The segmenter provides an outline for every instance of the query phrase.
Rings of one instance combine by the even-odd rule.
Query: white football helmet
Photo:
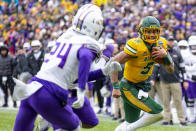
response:
[[[196,52],[196,39],[192,40],[190,40],[189,43],[188,42],[191,52],[195,54]]]
[[[178,43],[178,47],[186,47],[187,49],[188,45],[188,42],[185,40],[180,40]]]
[[[33,40],[31,43],[32,48],[33,46],[37,46],[41,47],[41,42],[38,40]]]
[[[30,43],[26,42],[25,42],[23,46],[23,48],[30,48]]]
[[[0,47],[4,45],[4,43],[2,42],[0,42]]]
[[[193,35],[189,37],[188,40],[189,41],[196,40],[196,35]]]
[[[78,11],[74,17],[72,21],[73,30],[74,30],[80,33],[91,37],[97,40],[99,39],[102,33],[104,28],[103,25],[103,16],[101,11],[99,7],[95,5],[91,4],[87,4],[83,6],[78,10]]]

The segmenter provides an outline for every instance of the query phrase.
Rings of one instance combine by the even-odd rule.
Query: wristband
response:
[[[119,89],[119,82],[116,82],[112,83],[113,88],[115,89]]]
[[[119,87],[113,87],[113,89],[119,89]]]
[[[166,65],[170,65],[174,62],[173,61],[169,53],[167,55],[163,57],[164,61],[164,64]]]

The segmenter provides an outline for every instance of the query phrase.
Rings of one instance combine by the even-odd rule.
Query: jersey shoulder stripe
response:
[[[130,55],[136,56],[137,52],[137,47],[138,43],[137,45],[136,40],[135,38],[128,40],[124,48],[125,53],[129,54]]]
[[[136,50],[127,44],[126,44],[125,48],[134,54],[138,53],[137,52]]]

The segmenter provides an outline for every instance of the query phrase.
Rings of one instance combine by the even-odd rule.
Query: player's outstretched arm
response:
[[[72,107],[76,109],[80,108],[84,105],[85,97],[85,88],[88,77],[89,72],[90,68],[92,62],[95,58],[96,57],[95,54],[88,49],[86,48],[81,48],[78,52],[78,58],[79,62],[78,71],[78,88],[79,88],[77,92],[77,99],[72,105]]]
[[[112,93],[113,97],[117,98],[121,96],[121,93],[119,87],[118,72],[112,72],[110,75],[111,80],[113,87],[113,92]],[[113,61],[116,61],[120,63],[121,64],[123,64],[131,58],[131,56],[123,51],[119,53],[113,58]]]
[[[165,49],[161,47],[153,47],[152,49],[152,53],[151,55],[153,60],[158,63],[163,65],[163,66],[166,70],[167,72],[172,73],[174,72],[174,64],[172,59],[169,53],[165,51]]]

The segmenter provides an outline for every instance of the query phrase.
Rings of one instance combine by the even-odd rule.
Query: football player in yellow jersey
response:
[[[161,29],[159,21],[155,17],[151,16],[147,16],[143,18],[139,26],[139,37],[128,40],[125,47],[123,51],[116,55],[113,59],[113,61],[117,61],[122,64],[125,63],[124,76],[120,82],[120,84],[118,80],[118,72],[113,72],[111,75],[111,79],[113,86],[113,97],[121,97],[123,98],[125,114],[125,122],[118,126],[114,131],[131,131],[151,124],[163,118],[162,117],[161,113],[163,109],[159,104],[155,102],[152,98],[148,97],[148,92],[151,88],[151,84],[148,79],[152,72],[154,64],[157,63],[161,64],[165,67],[167,71],[172,73],[174,70],[174,65],[172,60],[167,50],[167,42],[164,38],[160,37],[160,29]],[[145,113],[140,119],[140,113],[142,109]]]

